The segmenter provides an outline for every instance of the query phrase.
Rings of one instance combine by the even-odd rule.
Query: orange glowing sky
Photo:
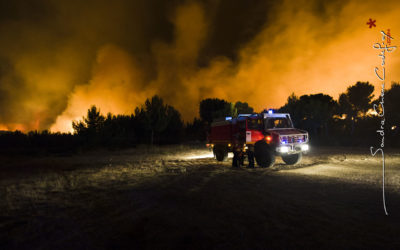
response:
[[[393,38],[392,45],[397,45],[397,39],[400,35],[400,3],[396,1],[379,2],[375,1],[283,1],[279,3],[262,1],[237,6],[229,1],[185,1],[168,4],[152,5],[145,1],[134,2],[121,0],[111,3],[102,0],[83,4],[72,4],[67,1],[39,1],[31,6],[17,4],[10,17],[0,19],[0,33],[9,35],[0,42],[0,107],[0,130],[19,130],[48,129],[65,132],[72,130],[71,121],[82,118],[92,104],[99,107],[102,113],[129,114],[149,97],[158,94],[181,112],[184,120],[189,121],[198,115],[198,104],[202,99],[212,97],[222,98],[232,102],[246,101],[258,111],[269,107],[280,108],[293,91],[296,95],[321,93],[330,94],[335,100],[348,86],[360,81],[368,81],[375,85],[375,96],[380,92],[380,86],[373,68],[380,65],[379,51],[372,48],[373,43],[381,41],[380,31],[390,29]],[[398,50],[386,57],[387,87],[393,81],[400,81]],[[366,23],[370,17],[376,20],[377,27],[369,28]],[[29,12],[28,7],[38,12],[37,16]]]

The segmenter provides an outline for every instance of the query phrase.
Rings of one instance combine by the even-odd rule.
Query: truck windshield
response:
[[[290,119],[283,117],[271,117],[266,119],[266,127],[267,129],[280,128],[291,128],[293,127],[291,122]]]

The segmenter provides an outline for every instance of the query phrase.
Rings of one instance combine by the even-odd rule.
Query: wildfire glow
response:
[[[321,3],[319,7],[312,1],[286,1],[265,12],[268,20],[253,37],[244,42],[236,51],[237,59],[232,59],[222,54],[207,59],[206,65],[199,66],[199,62],[210,39],[215,33],[215,19],[206,4],[198,1],[190,1],[176,6],[165,13],[171,26],[171,39],[158,39],[140,40],[146,35],[143,27],[133,22],[127,22],[133,30],[119,28],[122,21],[136,15],[140,17],[140,8],[135,9],[135,13],[124,5],[130,3],[122,0],[111,6],[80,6],[79,10],[74,6],[55,6],[65,16],[78,12],[67,24],[57,19],[55,27],[39,25],[33,30],[30,24],[21,21],[10,24],[0,23],[0,29],[4,35],[0,45],[0,54],[9,60],[11,72],[1,76],[2,89],[7,94],[0,117],[1,128],[9,130],[19,129],[24,131],[49,128],[53,131],[72,132],[71,122],[84,116],[91,105],[99,107],[102,113],[130,114],[148,98],[155,94],[160,95],[166,102],[179,110],[186,122],[198,115],[198,104],[202,99],[212,97],[222,98],[232,102],[245,101],[257,111],[267,108],[279,108],[293,91],[297,95],[321,93],[329,94],[335,98],[349,86],[359,81],[368,81],[376,86],[375,96],[379,95],[379,88],[373,68],[380,63],[371,44],[380,40],[379,30],[390,29],[394,39],[392,45],[400,38],[400,1],[390,1],[378,7],[374,1],[361,1],[355,0],[337,5],[333,3]],[[400,66],[399,57],[395,54],[387,59],[387,82],[400,81],[400,72],[395,70]],[[62,40],[56,35],[60,28],[67,33],[71,31],[74,35]],[[365,24],[371,16],[376,21],[377,28],[370,28]],[[13,30],[20,30],[27,37],[22,41]],[[151,43],[149,50],[141,49],[145,45]],[[111,18],[102,18],[106,13]]]

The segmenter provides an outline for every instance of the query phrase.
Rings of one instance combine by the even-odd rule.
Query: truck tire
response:
[[[282,159],[285,163],[289,165],[293,165],[299,163],[301,161],[302,157],[302,153],[301,152],[297,154],[283,155],[282,154]]]
[[[258,165],[261,167],[271,167],[274,165],[275,161],[275,155],[273,151],[269,145],[264,141],[259,141],[255,143],[254,150],[254,156]]]
[[[226,161],[228,157],[228,151],[226,147],[222,145],[215,145],[214,149],[213,150],[215,157],[217,160],[218,161]]]

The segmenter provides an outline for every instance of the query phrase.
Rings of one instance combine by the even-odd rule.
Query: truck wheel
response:
[[[261,167],[271,167],[274,165],[275,161],[275,157],[274,153],[268,144],[264,141],[259,141],[255,143],[254,150],[254,154],[257,164]]]
[[[217,161],[226,161],[228,157],[228,151],[225,146],[221,146],[217,145],[215,146],[213,152],[214,150],[215,159],[216,157]]]
[[[302,157],[302,153],[297,153],[299,154],[283,155],[282,154],[282,159],[285,163],[289,165],[293,165],[299,163],[301,161]]]

